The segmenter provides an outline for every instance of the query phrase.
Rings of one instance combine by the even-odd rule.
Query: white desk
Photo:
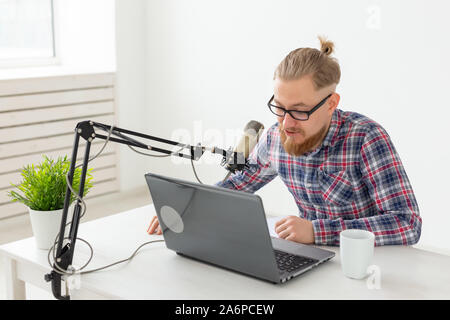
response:
[[[338,247],[325,247],[336,252],[336,256],[328,262],[284,284],[276,285],[179,256],[166,248],[164,242],[146,245],[132,261],[101,271],[81,276],[81,288],[72,294],[72,298],[143,299],[296,299],[450,299],[450,257],[415,249],[411,247],[389,246],[375,248],[374,263],[381,268],[381,289],[369,289],[366,280],[354,280],[346,278],[341,272]],[[148,235],[146,232],[151,216],[155,215],[154,207],[151,205],[81,224],[79,230],[79,237],[89,241],[94,249],[94,258],[85,270],[93,269],[129,257],[141,243],[154,239],[162,239],[162,236]],[[51,292],[50,283],[44,282],[44,275],[50,271],[47,261],[47,251],[35,249],[34,237],[0,246],[0,253],[6,272],[7,297],[11,299],[25,299],[25,281]],[[77,241],[74,263],[80,266],[85,262],[89,252],[84,242]]]

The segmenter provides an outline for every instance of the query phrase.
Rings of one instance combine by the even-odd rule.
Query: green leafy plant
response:
[[[66,175],[70,168],[70,161],[66,157],[59,157],[56,161],[44,155],[44,161],[36,165],[32,164],[23,167],[21,173],[23,180],[17,185],[10,183],[24,194],[20,194],[15,191],[11,191],[7,194],[12,198],[13,203],[17,201],[23,203],[31,209],[38,211],[46,211],[62,209],[64,206],[65,195],[67,186],[66,179]],[[74,190],[78,193],[81,175],[81,168],[76,168],[74,174],[72,186]],[[83,197],[87,194],[92,186],[92,180],[91,169],[88,169],[85,182]],[[77,199],[75,195],[71,192],[70,203]]]

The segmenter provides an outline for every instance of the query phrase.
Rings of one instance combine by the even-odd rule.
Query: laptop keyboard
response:
[[[287,253],[282,251],[274,250],[277,263],[278,267],[281,271],[292,272],[299,269],[303,269],[311,265],[315,264],[318,260],[308,258]]]

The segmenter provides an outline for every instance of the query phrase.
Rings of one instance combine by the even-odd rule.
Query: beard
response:
[[[328,131],[328,125],[324,125],[317,133],[311,136],[306,138],[302,143],[296,143],[292,137],[289,137],[285,134],[283,125],[284,124],[280,123],[279,128],[280,136],[282,144],[284,148],[287,153],[293,156],[300,156],[306,153],[314,150],[315,146],[319,144],[325,137]],[[306,133],[301,129],[286,128],[290,131],[295,132],[299,132],[304,138]]]

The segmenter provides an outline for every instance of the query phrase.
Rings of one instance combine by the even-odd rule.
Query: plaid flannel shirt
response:
[[[277,123],[270,127],[263,135],[249,157],[250,168],[232,175],[224,182],[217,182],[217,186],[253,193],[278,176],[283,181],[294,198],[299,210],[299,217],[312,221],[314,230],[315,243],[323,245],[339,245],[339,233],[346,229],[362,229],[375,233],[375,246],[388,245],[411,245],[417,243],[420,237],[422,221],[414,194],[406,173],[399,157],[387,132],[376,122],[360,114],[336,109],[333,114],[329,130],[322,144],[316,149],[298,157],[289,155],[284,149],[281,142]]]

